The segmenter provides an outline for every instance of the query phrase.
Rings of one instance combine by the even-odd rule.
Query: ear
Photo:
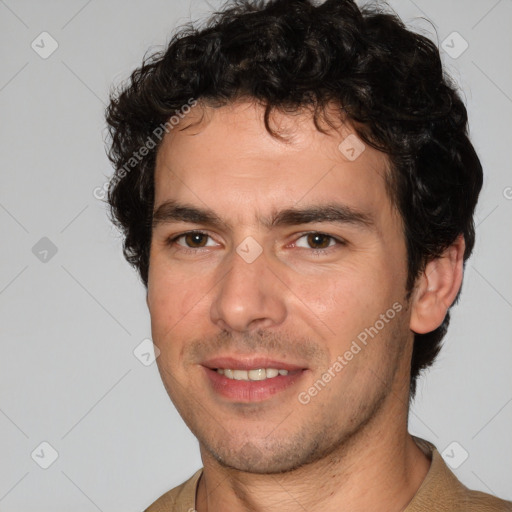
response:
[[[413,332],[420,334],[431,332],[441,325],[450,307],[453,303],[461,287],[463,275],[463,258],[465,247],[463,235],[460,236],[443,252],[441,256],[429,262],[424,271],[417,279],[412,301],[410,328]]]

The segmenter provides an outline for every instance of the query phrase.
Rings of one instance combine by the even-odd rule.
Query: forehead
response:
[[[320,132],[315,126],[310,112],[283,113],[275,110],[270,117],[270,126],[286,140],[273,137],[264,126],[264,107],[250,102],[240,102],[217,108],[196,106],[164,138],[158,153],[155,174],[155,206],[169,199],[181,200],[189,203],[207,205],[212,209],[218,208],[247,219],[250,211],[264,210],[301,203],[340,202],[355,207],[370,207],[388,202],[384,177],[388,167],[387,156],[360,142],[351,126],[338,120],[334,129],[322,124],[327,133]],[[330,114],[334,120],[336,114]]]

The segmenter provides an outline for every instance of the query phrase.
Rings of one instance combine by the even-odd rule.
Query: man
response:
[[[512,503],[464,487],[449,470],[433,445],[407,432],[408,408],[419,372],[433,363],[448,325],[449,310],[460,292],[464,265],[474,246],[473,214],[482,183],[482,167],[467,136],[467,113],[462,101],[443,75],[438,50],[428,39],[408,31],[396,17],[371,8],[362,11],[350,0],[330,0],[317,6],[306,0],[279,0],[263,2],[240,2],[214,16],[203,29],[187,28],[175,36],[165,52],[146,61],[123,90],[113,97],[107,113],[112,139],[110,155],[116,170],[109,192],[112,217],[125,234],[125,256],[138,270],[146,287],[159,371],[170,398],[199,442],[204,467],[182,485],[159,498],[147,511],[369,511],[512,511]]]

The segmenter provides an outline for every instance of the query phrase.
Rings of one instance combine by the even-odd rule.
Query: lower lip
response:
[[[251,381],[230,379],[207,367],[203,367],[215,391],[224,397],[234,401],[245,403],[260,402],[289,388],[301,378],[306,370],[302,370],[292,374],[278,376],[259,381]]]

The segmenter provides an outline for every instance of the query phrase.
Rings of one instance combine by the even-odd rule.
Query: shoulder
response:
[[[460,482],[444,461],[434,445],[422,439],[415,438],[416,444],[431,458],[431,467],[425,479],[413,499],[404,512],[418,512],[426,510],[436,510],[436,512],[512,512],[512,502],[503,500],[483,492],[470,490]]]
[[[512,502],[503,500],[491,495],[481,492],[468,490],[466,499],[461,504],[461,510],[469,512],[512,512]]]
[[[180,485],[167,492],[159,498],[143,512],[193,512],[195,507],[195,500],[197,484],[202,473],[202,469],[200,469],[189,479]]]

